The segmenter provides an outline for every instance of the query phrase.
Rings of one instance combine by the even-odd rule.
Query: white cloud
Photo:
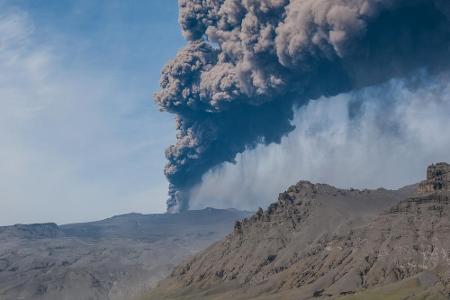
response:
[[[445,74],[435,78],[428,78],[423,74],[419,74],[413,79],[406,81],[394,80],[387,84],[352,93],[330,98],[323,98],[313,102],[297,111],[294,123],[298,128],[284,139],[280,145],[259,146],[238,156],[236,165],[227,163],[206,174],[203,179],[203,183],[192,191],[192,207],[214,206],[219,207],[234,207],[253,210],[259,206],[263,207],[276,200],[277,194],[299,180],[309,180],[314,182],[327,183],[340,187],[371,188],[383,187],[396,188],[422,180],[425,175],[425,169],[428,164],[438,161],[450,161],[450,86],[448,78]]]

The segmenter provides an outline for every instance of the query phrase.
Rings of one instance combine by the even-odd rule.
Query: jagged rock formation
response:
[[[442,162],[440,163],[434,164],[428,167],[427,172],[427,179],[419,185],[418,192],[422,194],[431,193],[436,191],[443,190],[450,191],[450,165],[446,163]]]
[[[298,300],[315,298],[334,299],[372,299],[360,293],[399,284],[395,288],[408,287],[399,299],[447,299],[450,292],[450,192],[436,184],[424,194],[424,184],[417,188],[419,193],[413,193],[411,187],[400,191],[341,190],[325,185],[300,182],[280,195],[277,203],[247,219],[237,223],[233,233],[184,264],[176,268],[170,277],[162,282],[146,299],[194,299],[198,300],[241,299],[293,299]],[[427,183],[442,183],[444,163],[429,167]],[[413,279],[414,288],[406,284]]]

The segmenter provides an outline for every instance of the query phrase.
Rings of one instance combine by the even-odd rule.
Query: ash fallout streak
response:
[[[236,155],[261,143],[279,143],[282,137],[292,131],[293,109],[321,96],[331,96],[384,82],[392,78],[403,78],[422,67],[433,73],[448,69],[450,46],[450,0],[179,0],[180,23],[188,44],[162,70],[161,89],[154,98],[162,110],[175,114],[177,121],[177,142],[166,150],[167,164],[165,173],[170,183],[168,206],[169,213],[189,209],[189,190],[200,182],[203,174],[220,163],[233,161]]]

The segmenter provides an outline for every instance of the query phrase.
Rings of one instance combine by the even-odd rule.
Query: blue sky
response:
[[[129,212],[162,212],[165,208],[167,184],[162,172],[165,163],[164,148],[173,141],[175,136],[173,117],[159,112],[152,99],[152,95],[158,88],[160,69],[184,44],[177,22],[177,0],[128,1],[48,0],[16,0],[0,1],[0,100],[3,108],[0,112],[0,202],[0,224],[24,223],[53,221],[60,223],[93,220]]]
[[[185,44],[177,23],[178,7],[176,0],[135,0],[131,1],[105,0],[0,0],[0,225],[51,221],[61,223],[96,220],[128,212],[164,212],[168,184],[163,175],[164,149],[175,140],[174,116],[159,112],[151,97],[158,88],[161,67]],[[191,194],[193,208],[213,207],[232,207],[251,210],[274,201],[277,194],[291,184],[301,179],[332,184],[340,187],[375,188],[381,186],[393,188],[423,180],[427,164],[438,161],[450,161],[450,139],[441,129],[450,127],[450,96],[449,73],[437,78],[424,77],[422,86],[412,89],[402,80],[354,93],[314,101],[298,110],[294,122],[298,129],[285,138],[280,145],[261,146],[239,155],[236,164],[227,163],[208,172]],[[352,103],[357,100],[365,108],[357,120],[349,118]],[[393,122],[393,127],[384,125]]]

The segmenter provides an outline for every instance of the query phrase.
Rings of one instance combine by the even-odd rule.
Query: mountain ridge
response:
[[[334,298],[345,297],[419,276],[431,282],[424,290],[433,290],[433,297],[443,297],[447,291],[449,269],[444,267],[443,273],[435,270],[437,266],[445,265],[448,258],[450,224],[449,217],[450,213],[449,192],[444,184],[433,184],[442,181],[442,174],[429,173],[426,181],[416,186],[418,190],[411,193],[411,186],[404,191],[339,189],[326,185],[302,181],[280,194],[278,201],[265,210],[260,210],[253,216],[235,225],[234,231],[223,240],[206,249],[175,269],[171,276],[166,279],[144,299],[253,299],[287,299]],[[434,186],[434,190],[425,190],[421,188],[425,183]],[[437,166],[447,168],[447,164]]]
[[[145,215],[141,214],[126,214],[94,222],[60,225],[54,223],[34,224],[19,224],[0,228],[0,300],[29,300],[76,300],[85,299],[108,300],[122,300],[134,296],[155,285],[157,281],[169,274],[172,268],[186,257],[208,246],[213,242],[221,239],[232,229],[235,221],[249,215],[247,212],[208,209],[183,213],[178,215],[166,214]]]

